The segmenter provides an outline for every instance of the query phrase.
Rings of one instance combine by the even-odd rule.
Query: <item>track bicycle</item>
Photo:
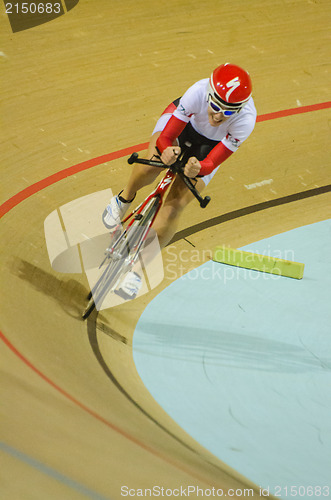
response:
[[[127,160],[129,164],[138,163],[167,169],[167,171],[152,193],[135,209],[118,224],[111,232],[113,236],[110,246],[106,249],[104,259],[98,269],[104,268],[87,297],[88,302],[82,316],[83,320],[87,318],[95,308],[100,309],[103,301],[108,293],[114,291],[124,275],[132,269],[138,258],[154,221],[161,207],[164,196],[176,175],[180,176],[183,181],[198,201],[201,207],[205,208],[210,200],[210,196],[202,197],[196,188],[194,180],[184,175],[183,169],[191,153],[188,147],[171,166],[165,165],[159,158],[150,160],[139,158],[138,153],[133,153]],[[128,225],[123,229],[122,225],[129,221]]]

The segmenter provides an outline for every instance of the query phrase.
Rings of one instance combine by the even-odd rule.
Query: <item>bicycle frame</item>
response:
[[[177,161],[174,165],[169,166],[166,173],[152,193],[134,210],[127,216],[121,222],[114,230],[114,235],[119,228],[120,228],[122,223],[126,223],[132,217],[131,221],[123,232],[115,242],[107,250],[105,255],[111,256],[120,242],[127,233],[130,228],[139,217],[152,198],[158,198],[158,205],[154,215],[150,222],[138,247],[132,263],[134,263],[138,255],[140,249],[147,237],[149,230],[153,223],[159,211],[163,201],[164,196],[176,175],[179,175],[189,189],[199,202],[201,207],[205,208],[211,199],[208,195],[204,198],[198,193],[191,179],[185,176],[183,172],[183,165],[185,162],[184,157],[188,158],[189,151],[186,151]],[[143,159],[138,157],[138,153],[133,153],[127,160],[129,164],[138,163],[161,168],[168,168],[160,161]]]
[[[128,215],[121,222],[114,230],[115,235],[121,225],[131,219],[127,227],[114,243],[106,250],[106,253],[109,257],[115,253],[116,248],[125,236],[136,220],[139,220],[140,216],[145,208],[153,198],[158,199],[158,204],[153,217],[146,228],[143,237],[140,241],[134,256],[130,265],[133,265],[137,258],[140,250],[143,244],[146,239],[150,229],[161,207],[164,196],[171,184],[176,174],[169,168],[165,175],[151,194],[137,207]]]
[[[148,195],[146,199],[121,222],[126,223],[134,214],[139,215],[152,198],[158,197],[159,201],[158,207],[156,211],[155,215],[153,219],[153,222],[160,208],[165,194],[174,178],[176,174],[168,168],[168,170],[163,178],[159,183],[153,192],[149,195]],[[134,221],[133,219],[127,227],[131,226]]]

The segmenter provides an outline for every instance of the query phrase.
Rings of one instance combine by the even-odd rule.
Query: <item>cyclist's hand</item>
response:
[[[184,170],[184,174],[188,177],[192,178],[196,177],[199,173],[201,169],[201,165],[199,161],[194,157],[190,157],[188,161],[185,166]]]
[[[167,147],[163,152],[161,156],[161,161],[166,165],[172,165],[177,159],[180,154],[181,150],[181,148],[177,146],[170,146],[172,147]]]

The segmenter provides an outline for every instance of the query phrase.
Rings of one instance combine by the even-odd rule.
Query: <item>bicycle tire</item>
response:
[[[96,301],[102,303],[102,296],[105,296],[109,291],[113,283],[117,284],[122,274],[125,274],[134,266],[144,241],[150,228],[149,222],[153,219],[156,210],[159,203],[159,196],[151,199],[142,212],[142,217],[134,221],[132,225],[128,228],[125,236],[121,242],[117,251],[121,258],[113,263],[115,267],[112,270],[112,274],[107,277],[102,289],[98,292]],[[105,274],[109,274],[107,269]]]
[[[83,312],[82,317],[84,319],[86,319],[96,307],[96,304],[101,305],[102,301],[108,290],[109,285],[109,281],[115,277],[119,268],[119,262],[118,261],[114,262],[109,262],[106,267],[103,271],[87,297],[88,303]]]
[[[87,319],[95,308],[95,303],[93,298],[90,298],[86,307],[82,315],[82,319],[84,320]]]
[[[110,291],[112,284],[117,283],[121,274],[128,272],[130,266],[132,268],[136,259],[125,268],[124,265],[126,259],[130,262],[131,252],[139,252],[142,244],[146,236],[146,231],[149,231],[150,226],[147,226],[154,216],[159,203],[159,198],[157,197],[151,199],[149,204],[144,208],[144,212],[141,218],[136,220],[128,230],[126,236],[120,244],[118,251],[117,249],[118,254],[122,255],[121,259],[109,263],[102,273],[94,286],[88,295],[88,303],[82,315],[82,319],[86,319],[91,313],[95,309],[96,305],[101,305],[107,293]],[[139,231],[139,227],[145,229],[144,231]]]

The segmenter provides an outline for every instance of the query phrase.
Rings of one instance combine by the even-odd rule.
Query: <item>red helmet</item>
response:
[[[215,100],[220,102],[223,105],[236,108],[240,108],[247,102],[251,95],[252,91],[252,86],[251,79],[248,72],[238,66],[228,63],[226,63],[216,68],[211,75],[209,82],[209,92]]]

